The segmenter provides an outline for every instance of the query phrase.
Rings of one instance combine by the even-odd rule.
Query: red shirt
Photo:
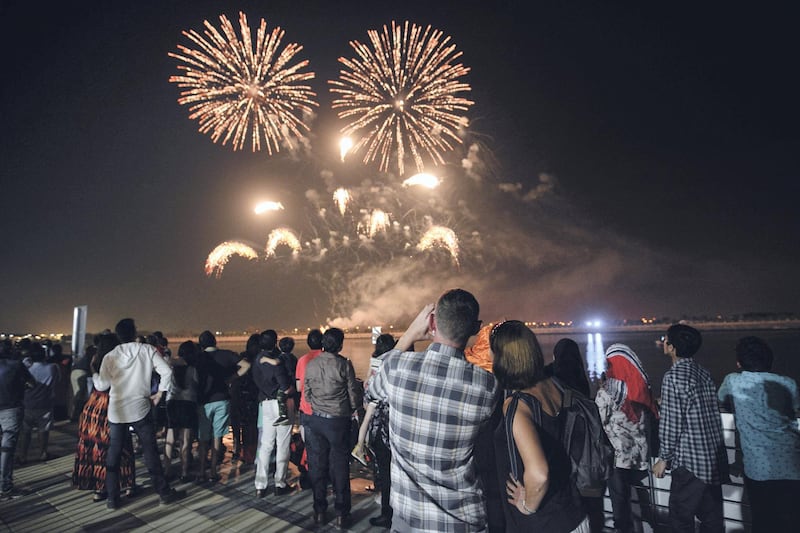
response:
[[[312,414],[312,409],[310,404],[303,393],[305,372],[307,364],[323,352],[319,349],[310,351],[298,359],[295,375],[298,384],[297,387],[299,393],[301,394],[299,408],[301,412],[310,415]]]

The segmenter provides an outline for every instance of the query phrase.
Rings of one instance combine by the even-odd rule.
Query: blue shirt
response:
[[[719,401],[726,402],[732,398],[735,411],[734,415],[742,449],[745,475],[752,480],[800,480],[800,434],[795,418],[795,412],[800,406],[797,383],[791,378],[767,372],[744,371],[726,376],[718,392]]]

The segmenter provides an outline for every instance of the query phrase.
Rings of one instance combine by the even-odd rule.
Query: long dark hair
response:
[[[554,350],[553,375],[560,380],[566,385],[584,394],[585,396],[590,397],[590,387],[578,345],[574,340],[567,338],[563,338],[556,343]]]
[[[178,354],[180,358],[184,359],[187,365],[177,365],[173,367],[173,373],[174,383],[181,389],[186,389],[186,374],[189,366],[196,367],[198,352],[198,345],[191,340],[187,340],[179,346]]]
[[[97,350],[94,357],[96,368],[93,370],[99,371],[103,358],[117,346],[120,344],[120,340],[117,335],[109,333],[99,335],[97,339]]]

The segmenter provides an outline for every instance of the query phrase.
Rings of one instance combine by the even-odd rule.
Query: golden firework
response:
[[[295,235],[293,231],[287,228],[278,228],[270,232],[266,247],[266,256],[271,257],[275,255],[278,245],[282,244],[288,246],[292,251],[292,255],[295,256],[301,252],[301,244],[299,238]]]
[[[308,66],[308,60],[292,62],[303,47],[293,42],[280,49],[280,44],[285,32],[278,26],[268,33],[266,21],[261,19],[254,44],[245,14],[239,13],[240,39],[227,16],[220,16],[221,32],[206,20],[203,35],[194,30],[182,32],[197,48],[178,45],[179,53],[169,52],[169,56],[183,62],[177,67],[181,74],[171,76],[168,80],[183,89],[177,103],[189,106],[189,119],[199,120],[199,132],[210,135],[214,143],[221,141],[224,146],[230,141],[234,150],[242,149],[249,135],[253,152],[262,150],[262,141],[269,154],[280,151],[281,144],[291,147],[310,129],[304,121],[318,104],[314,99],[317,95],[304,82],[314,78],[314,73],[302,70]]]
[[[218,245],[208,256],[205,265],[205,272],[208,277],[215,273],[215,277],[219,278],[232,255],[238,255],[249,260],[256,260],[258,256],[257,252],[251,247],[240,242],[232,241],[227,241]]]
[[[338,117],[349,121],[340,131],[354,140],[354,151],[364,150],[364,163],[379,160],[380,170],[387,171],[391,161],[396,159],[398,172],[403,176],[405,159],[409,153],[418,171],[423,171],[423,155],[427,154],[436,165],[444,163],[443,154],[453,149],[456,143],[461,143],[458,130],[468,125],[463,113],[474,103],[460,95],[470,90],[469,84],[459,80],[471,70],[455,60],[462,55],[441,31],[407,22],[401,25],[391,22],[391,29],[384,25],[382,31],[368,30],[371,47],[354,40],[350,42],[358,58],[338,58],[344,67],[338,79],[329,81],[332,93],[338,94],[331,107],[338,110]]]
[[[459,245],[457,236],[453,230],[444,226],[432,226],[424,234],[417,245],[417,249],[421,251],[429,250],[436,246],[442,247],[449,252],[455,264],[459,265]]]

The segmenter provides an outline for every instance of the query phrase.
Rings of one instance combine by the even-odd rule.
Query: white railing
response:
[[[723,512],[726,533],[750,532],[750,512],[741,475],[741,453],[738,443],[733,413],[721,413],[725,445],[727,449],[729,464],[739,464],[738,476],[731,475],[731,483],[723,485]],[[671,481],[669,473],[662,479],[655,478],[652,474],[645,478],[640,487],[635,487],[632,493],[634,515],[642,520],[645,533],[668,531],[668,512],[669,490]],[[604,504],[606,527],[613,528],[613,518],[610,498],[606,495]]]

